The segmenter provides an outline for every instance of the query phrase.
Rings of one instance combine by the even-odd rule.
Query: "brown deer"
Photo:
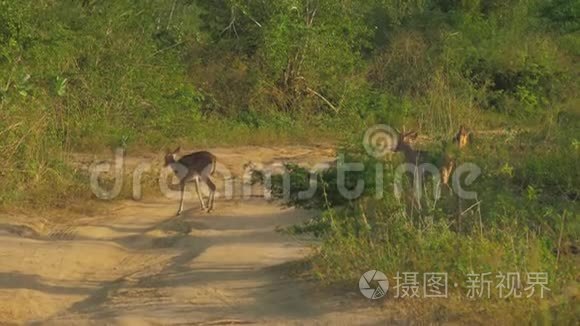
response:
[[[404,154],[406,163],[414,164],[415,169],[414,174],[414,191],[412,197],[412,204],[411,208],[417,207],[420,212],[422,209],[420,187],[421,183],[416,181],[422,179],[426,172],[434,172],[439,171],[441,184],[446,185],[451,192],[449,181],[457,162],[457,156],[458,152],[464,149],[468,145],[470,132],[462,125],[453,139],[451,147],[444,145],[443,155],[438,159],[431,158],[428,152],[419,151],[412,148],[409,142],[417,137],[417,132],[412,131],[405,133],[399,133],[398,143],[395,149],[396,152],[401,152]],[[462,205],[461,198],[457,198],[459,213],[457,217],[457,228],[461,231],[462,219]],[[431,170],[429,171],[424,163],[437,162],[436,169],[431,164]],[[439,189],[436,189],[437,195],[434,197],[439,198]]]
[[[462,125],[461,125],[459,130],[455,136],[453,140],[457,145],[459,149],[465,148],[464,147],[468,144],[471,133]]]
[[[442,184],[449,186],[449,179],[456,164],[456,159],[451,157],[449,152],[444,152],[444,158],[443,163],[441,166],[441,172]],[[453,139],[453,143],[456,145],[458,150],[462,150],[468,145],[471,133],[461,124],[460,128],[456,134]]]
[[[423,177],[425,173],[425,167],[424,163],[427,163],[429,153],[424,151],[413,149],[409,141],[415,140],[419,134],[415,131],[403,132],[396,131],[399,133],[394,151],[403,153],[405,159],[405,163],[410,164],[413,168],[413,195],[411,195],[413,204],[412,207],[416,207],[421,211],[421,191],[420,187],[421,183],[419,182]],[[411,172],[405,168],[404,171]]]
[[[422,175],[426,172],[420,166],[424,163],[426,163],[430,160],[428,152],[413,149],[410,143],[411,140],[415,140],[418,135],[416,131],[412,131],[408,132],[399,133],[399,137],[394,152],[402,152],[405,158],[406,163],[414,164],[422,170],[416,171]],[[443,154],[443,158],[440,162],[437,167],[439,171],[442,184],[449,187],[449,180],[456,165],[456,159],[452,157],[447,150]],[[470,134],[464,126],[461,126],[459,130],[453,139],[453,143],[457,145],[457,148],[461,150],[463,148],[468,144]]]
[[[177,160],[176,157],[180,150],[179,146],[174,152],[168,152],[165,156],[165,166],[170,166],[179,180],[181,195],[180,205],[176,215],[179,216],[183,210],[183,206],[185,185],[187,181],[192,180],[195,182],[197,194],[201,205],[201,209],[210,212],[213,208],[214,196],[216,189],[215,184],[211,181],[210,177],[215,172],[216,164],[216,157],[209,152],[205,151],[194,152],[183,156]],[[210,190],[207,207],[204,202],[199,187],[199,181],[204,182]]]
[[[395,149],[393,150],[396,152],[402,152],[404,155],[406,163],[416,164],[420,163],[425,156],[426,156],[426,152],[416,150],[412,148],[409,142],[411,140],[415,140],[419,134],[415,131],[405,132],[402,133],[397,131],[399,134]]]

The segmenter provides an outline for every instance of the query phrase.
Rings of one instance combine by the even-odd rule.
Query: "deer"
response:
[[[456,158],[452,158],[449,152],[447,150],[444,154],[443,163],[440,167],[441,173],[442,184],[443,184],[449,187],[449,179],[456,164]],[[456,146],[451,150],[455,151],[464,149],[468,145],[471,134],[462,124],[458,131],[454,137],[453,136],[452,142]]]
[[[418,165],[424,163],[428,160],[429,152],[413,149],[409,142],[411,140],[415,140],[419,134],[415,131],[408,132],[399,133],[399,137],[394,152],[403,152],[406,163],[414,164]],[[446,152],[443,155],[443,159],[438,168],[439,168],[441,176],[441,183],[448,186],[449,180],[456,163],[455,159],[451,157],[450,153]],[[469,132],[462,124],[459,130],[453,138],[453,142],[460,151],[467,146],[471,132]]]
[[[419,186],[417,178],[421,179],[425,171],[423,171],[424,167],[422,164],[427,160],[428,153],[424,151],[418,150],[413,149],[410,143],[411,140],[415,140],[419,134],[415,131],[403,132],[396,130],[398,134],[398,138],[395,146],[393,150],[395,152],[401,152],[405,159],[405,163],[410,164],[415,168],[413,172],[414,176],[413,178],[415,186]],[[421,209],[421,202],[418,198],[418,194],[416,193],[412,197],[414,203],[420,211]],[[422,191],[415,187],[414,191]]]
[[[453,142],[457,145],[459,149],[463,149],[468,143],[471,136],[471,132],[466,129],[463,125],[461,125],[459,130],[453,139]]]
[[[399,152],[403,153],[406,163],[412,164],[417,168],[416,175],[422,177],[426,171],[423,164],[433,160],[429,152],[413,149],[409,142],[415,140],[419,134],[416,131],[402,132],[397,131],[399,135],[394,152]],[[456,159],[450,155],[449,151],[445,150],[442,157],[437,165],[437,169],[439,170],[440,179],[440,183],[450,188],[449,181],[456,164]],[[465,148],[469,141],[470,132],[462,125],[461,125],[459,130],[452,140],[458,150]],[[420,203],[416,204],[420,207]]]
[[[180,151],[180,146],[177,149],[171,152],[167,152],[165,156],[165,167],[170,166],[179,181],[181,196],[179,207],[176,216],[181,215],[183,209],[185,185],[187,181],[194,180],[196,187],[196,191],[201,205],[201,209],[209,213],[213,208],[214,198],[216,187],[210,178],[216,170],[216,156],[207,151],[201,151],[195,152],[185,155],[178,159],[175,158]],[[210,191],[207,207],[204,202],[200,190],[200,181],[205,183],[208,187]]]

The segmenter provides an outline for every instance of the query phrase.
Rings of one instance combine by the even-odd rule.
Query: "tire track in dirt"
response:
[[[211,325],[234,324],[322,324],[385,323],[385,316],[368,310],[368,303],[358,296],[322,291],[308,282],[290,278],[287,273],[287,264],[304,258],[310,251],[311,239],[300,239],[274,232],[278,227],[298,223],[312,217],[316,212],[280,206],[275,202],[253,197],[247,200],[216,201],[216,210],[210,214],[199,213],[197,202],[189,200],[183,215],[172,219],[177,204],[175,200],[162,199],[146,202],[124,202],[113,214],[80,219],[71,224],[55,226],[36,237],[24,238],[14,233],[0,234],[0,245],[3,249],[3,263],[0,270],[0,322],[31,323],[54,325],[118,324],[123,325]],[[223,150],[216,150],[218,158],[227,166],[240,166],[251,158],[259,157],[263,161],[274,160],[278,156],[309,158],[311,163],[333,160],[332,156],[316,154],[319,148],[264,149],[256,153],[247,153],[248,148]]]

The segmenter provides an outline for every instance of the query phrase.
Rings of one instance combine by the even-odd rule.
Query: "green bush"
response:
[[[574,316],[570,309],[572,297],[560,298],[560,293],[574,284],[574,252],[580,232],[578,222],[578,185],[580,180],[575,164],[578,159],[577,142],[570,142],[569,129],[553,131],[547,128],[531,132],[476,139],[457,159],[459,164],[466,162],[476,163],[483,172],[468,189],[477,193],[476,200],[461,199],[443,190],[443,197],[431,207],[424,207],[422,211],[409,210],[409,198],[396,199],[392,193],[393,165],[386,162],[380,162],[385,168],[383,184],[384,198],[373,198],[376,191],[374,161],[364,156],[358,142],[342,147],[350,161],[365,162],[365,170],[354,174],[348,182],[352,185],[358,180],[364,180],[367,185],[362,196],[354,201],[344,200],[336,189],[336,170],[323,171],[317,179],[327,187],[309,200],[297,198],[296,192],[307,189],[308,172],[292,166],[290,204],[324,209],[318,217],[291,228],[292,232],[313,234],[322,239],[322,247],[313,256],[311,273],[325,282],[355,284],[362,273],[370,269],[377,269],[391,276],[403,271],[424,272],[443,271],[448,273],[451,284],[458,281],[459,287],[450,290],[455,295],[465,295],[467,288],[463,281],[468,273],[519,271],[540,271],[548,273],[553,296],[548,302],[551,312],[532,299],[520,306],[492,296],[492,301],[503,315],[517,307],[519,317],[531,321],[543,314],[548,314],[548,320],[568,320]],[[274,193],[281,197],[281,179],[276,179]],[[560,305],[558,299],[568,303]]]

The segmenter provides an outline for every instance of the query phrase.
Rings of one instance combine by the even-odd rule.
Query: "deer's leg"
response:
[[[216,187],[215,185],[208,176],[204,181],[208,186],[210,190],[210,194],[208,200],[208,205],[207,212],[209,212],[213,209],[215,190],[216,192]]]
[[[184,182],[180,182],[180,186],[181,196],[180,203],[176,216],[179,216],[182,212],[183,208],[184,196],[185,183]]]
[[[418,213],[422,211],[421,197],[422,199],[422,190],[421,186],[423,183],[422,179],[422,175],[419,174],[420,172],[418,168],[416,166],[413,179],[413,197],[414,197]]]
[[[206,207],[204,202],[203,201],[200,190],[199,181],[199,177],[195,177],[194,180],[195,180],[196,190],[198,196],[199,202],[200,200],[201,208],[204,210],[206,210]]]

